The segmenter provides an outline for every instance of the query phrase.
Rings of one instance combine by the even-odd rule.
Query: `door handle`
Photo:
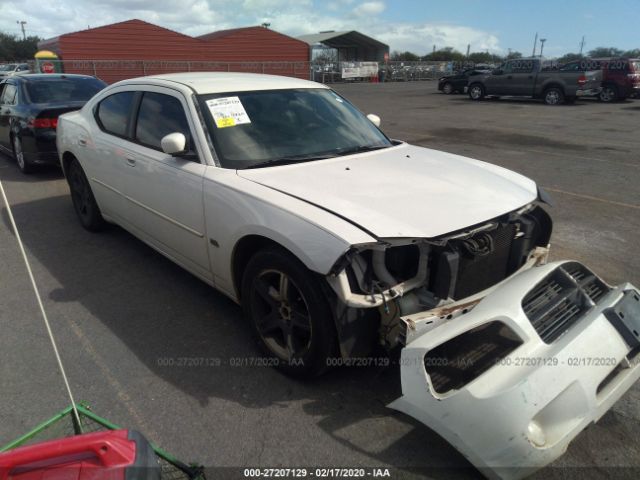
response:
[[[78,144],[83,147],[87,145],[87,140],[83,138],[81,138],[78,140]]]
[[[135,167],[136,163],[136,162],[135,158],[131,157],[126,157],[126,163],[130,166]]]

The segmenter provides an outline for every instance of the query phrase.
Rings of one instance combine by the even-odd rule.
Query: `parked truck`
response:
[[[598,95],[601,91],[602,73],[598,71],[561,71],[557,67],[541,58],[521,58],[506,61],[498,68],[485,75],[476,76],[471,79],[468,86],[468,92],[470,99],[478,101],[488,96],[516,96],[542,99],[547,105],[556,105],[574,102],[577,97]]]
[[[602,81],[602,89],[598,97],[600,101],[607,102],[622,101],[629,97],[640,95],[640,59],[621,57],[615,58],[585,58],[573,61],[566,64],[561,67],[561,71],[601,71],[603,76]]]

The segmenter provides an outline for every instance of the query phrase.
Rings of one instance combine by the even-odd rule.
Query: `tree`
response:
[[[504,59],[503,57],[487,52],[474,52],[469,55],[467,60],[475,64],[494,64],[501,63]]]
[[[578,53],[568,53],[556,59],[557,63],[560,64],[565,64],[573,61],[580,60],[586,58],[585,56]]]
[[[465,55],[451,47],[445,47],[422,57],[422,60],[429,61],[462,61],[466,60]]]
[[[420,57],[416,54],[408,51],[403,52],[393,51],[390,57],[391,61],[419,61]]]
[[[517,51],[511,51],[506,57],[506,59],[519,59],[523,57],[522,53]]]
[[[633,58],[640,58],[640,49],[638,48],[630,50],[624,52],[623,56]]]
[[[24,40],[19,38],[15,35],[0,32],[0,61],[16,61],[33,59],[34,56],[37,51],[37,44],[41,39],[36,36],[29,36]]]
[[[621,56],[625,53],[623,50],[613,47],[598,47],[588,52],[589,57],[595,57],[593,58],[604,57],[614,57]]]

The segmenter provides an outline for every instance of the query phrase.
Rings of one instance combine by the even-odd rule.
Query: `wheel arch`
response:
[[[241,287],[242,277],[249,261],[256,252],[268,248],[277,248],[283,250],[304,265],[308,270],[317,274],[322,275],[326,273],[321,271],[320,265],[317,264],[300,249],[281,238],[277,238],[277,235],[270,235],[266,232],[248,233],[237,240],[233,247],[230,259],[230,269],[232,286],[237,299],[241,301]],[[336,256],[336,261],[339,257],[340,256]]]
[[[554,88],[558,88],[562,93],[562,94],[566,96],[565,90],[565,86],[560,83],[553,81],[544,85],[542,89],[542,96],[544,96],[549,89]]]
[[[70,151],[66,151],[62,154],[61,159],[61,164],[63,172],[66,176],[69,166],[69,165],[73,159],[77,161],[77,157],[71,152]]]

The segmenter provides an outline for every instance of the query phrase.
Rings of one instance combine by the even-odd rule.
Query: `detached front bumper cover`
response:
[[[598,420],[627,391],[640,375],[639,349],[640,315],[640,292],[629,283],[611,288],[577,262],[556,262],[524,271],[495,289],[465,314],[448,320],[425,313],[411,316],[409,323],[429,322],[436,325],[409,343],[402,351],[401,370],[403,396],[389,406],[419,420],[440,434],[487,476],[493,478],[520,478],[552,462],[566,451],[568,445],[587,425]],[[461,345],[473,349],[466,356],[468,362],[485,362],[472,373],[462,368],[463,374],[443,382],[457,365],[446,364],[451,358],[439,358],[433,354],[458,351]],[[508,333],[499,341],[490,341],[484,346],[475,341],[464,343],[465,338],[480,338],[474,333],[482,331],[486,338],[499,331]],[[546,334],[558,321],[567,323],[560,334],[551,336]],[[463,354],[456,354],[455,362],[459,362]],[[594,285],[603,289],[594,293]],[[486,362],[494,354],[493,363]]]

